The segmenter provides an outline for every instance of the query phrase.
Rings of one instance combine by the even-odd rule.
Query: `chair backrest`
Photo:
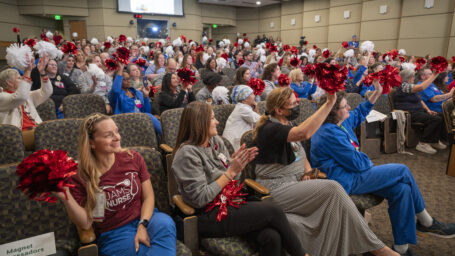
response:
[[[223,105],[217,105],[213,106],[213,109],[215,116],[219,123],[217,126],[218,135],[222,136],[227,120],[232,112],[234,110],[235,106],[234,104],[225,104]]]
[[[444,102],[443,101],[442,107],[444,119],[447,131],[448,134],[452,133],[453,125],[452,125],[453,120],[451,116],[452,113],[454,109],[454,105],[452,100],[450,99]]]
[[[63,150],[68,152],[68,155],[76,159],[77,159],[79,130],[81,124],[83,119],[70,118],[68,119],[60,119],[48,121],[42,123],[38,125],[35,131],[35,150],[47,149],[52,150]]]
[[[192,89],[195,95],[198,94],[194,91],[197,90],[202,89],[205,85],[202,80],[203,79],[199,80],[192,86]]]
[[[94,94],[76,94],[74,95],[69,95],[64,98],[62,103],[63,105],[63,112],[65,118],[84,118],[89,115],[95,113],[99,113],[106,114],[106,104],[101,96]]]
[[[57,119],[56,109],[55,104],[53,100],[49,98],[41,104],[36,107],[36,109],[39,115],[43,122],[44,121],[53,120]]]
[[[234,81],[236,73],[236,70],[229,67],[225,67],[222,69],[222,73],[228,77],[232,81]]]
[[[225,87],[232,86],[233,84],[233,80],[228,77],[229,76],[223,75],[222,74],[222,79],[220,85]]]
[[[355,93],[348,93],[347,92],[346,97],[347,102],[352,109],[356,108],[358,105],[364,101],[363,97],[359,94]]]
[[[162,212],[169,214],[171,214],[168,195],[168,190],[167,183],[166,172],[163,166],[161,155],[157,150],[149,147],[128,147],[131,149],[139,153],[143,157],[145,162],[147,166],[154,192],[155,198],[155,206]]]
[[[372,109],[382,113],[386,115],[391,112],[390,107],[389,99],[388,95],[381,95],[376,101]],[[365,99],[368,100],[371,95],[374,92],[370,91],[365,94]]]
[[[392,89],[390,93],[388,95],[389,105],[391,110],[395,110],[395,103],[396,89]]]
[[[241,180],[245,180],[246,178],[250,178],[254,180],[256,176],[255,175],[255,164],[253,160],[252,162],[248,163],[242,172],[241,176]],[[253,134],[254,136],[253,130],[251,130],[244,133],[241,138],[240,143],[241,144],[245,143],[247,148],[250,147],[251,147],[255,144],[253,138]]]
[[[183,108],[175,108],[177,109],[172,109],[164,111],[161,115],[161,117],[160,115],[163,134],[162,139],[162,143],[169,145],[170,147],[174,147],[176,143],[176,140],[179,128],[180,121],[183,110]]]
[[[12,125],[5,124],[0,126],[0,165],[5,164],[15,163],[21,161],[24,157],[25,151],[22,134],[21,130],[17,127]]]
[[[259,114],[263,115],[265,113],[266,109],[266,101],[261,101],[257,103],[258,110]]]
[[[124,147],[141,146],[145,146],[157,149],[158,145],[156,135],[151,117],[147,114],[143,113],[126,113],[122,114],[113,115],[112,118],[116,124],[119,130],[119,132],[122,138],[121,141],[121,145]]]
[[[39,202],[30,200],[23,193],[16,189],[19,180],[16,174],[16,167],[18,163],[0,166],[0,199],[2,211],[0,211],[0,244],[3,244],[50,232],[55,232],[56,246],[58,250],[64,250],[68,252],[72,255],[76,250],[79,245],[79,240],[75,226],[71,222],[63,205],[60,201],[56,203]]]
[[[309,117],[313,114],[314,114],[316,110],[315,109],[312,102],[310,100],[303,98],[301,98],[299,104],[300,112],[299,116],[295,121],[296,124],[299,124],[303,122]]]

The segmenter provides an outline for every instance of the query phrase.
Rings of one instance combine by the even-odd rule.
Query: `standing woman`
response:
[[[54,194],[62,201],[72,222],[78,227],[84,230],[89,229],[93,226],[98,236],[97,242],[101,256],[128,255],[141,255],[172,256],[176,254],[176,233],[174,221],[167,215],[154,208],[155,198],[147,167],[140,153],[121,148],[121,137],[114,121],[108,116],[96,113],[84,119],[79,130],[79,143],[78,147],[79,167],[77,174],[70,179],[75,186],[70,189],[65,186],[66,196],[62,191]]]
[[[188,83],[183,83],[180,90],[178,89],[179,85],[179,80],[178,76],[174,73],[167,73],[163,78],[162,86],[162,90],[158,96],[159,107],[160,109],[160,113],[163,113],[165,110],[177,108],[184,107],[189,103],[196,100],[195,96],[192,91],[192,84]]]
[[[216,127],[218,123],[210,105],[200,102],[194,102],[186,106],[182,113],[172,166],[178,186],[178,190],[186,203],[195,208],[198,216],[198,227],[199,235],[203,237],[224,237],[248,234],[257,238],[259,255],[281,255],[282,248],[292,255],[304,255],[303,248],[282,211],[274,203],[267,202],[251,201],[237,208],[227,205],[227,217],[220,222],[216,221],[218,211],[217,207],[207,212],[205,210],[208,203],[212,202],[222,190],[231,180],[238,179],[240,173],[248,163],[252,161],[257,154],[257,147],[246,149],[244,144],[231,157],[222,139],[218,136]]]

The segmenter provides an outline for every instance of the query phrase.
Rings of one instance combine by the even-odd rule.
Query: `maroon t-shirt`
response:
[[[100,177],[100,181],[99,188],[103,190],[106,200],[104,212],[104,220],[101,222],[94,222],[95,229],[97,233],[102,233],[117,228],[126,224],[135,219],[140,217],[142,201],[141,198],[141,183],[150,178],[146,165],[141,155],[134,151],[130,151],[132,156],[125,152],[115,153],[115,161],[112,167]],[[85,207],[86,199],[86,190],[85,183],[78,175],[74,175],[71,180],[75,187],[70,190],[76,201],[83,207]]]

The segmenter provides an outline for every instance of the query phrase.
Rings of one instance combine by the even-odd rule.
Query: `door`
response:
[[[73,20],[74,21],[70,21],[70,34],[71,38],[75,40],[79,40],[85,38],[87,38],[86,24],[85,21],[81,21]],[[72,36],[75,31],[78,35],[76,38],[72,38],[74,37]]]

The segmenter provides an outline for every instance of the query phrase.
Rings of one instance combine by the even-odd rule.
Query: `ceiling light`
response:
[[[261,5],[261,2],[260,1],[256,1],[256,5]]]

